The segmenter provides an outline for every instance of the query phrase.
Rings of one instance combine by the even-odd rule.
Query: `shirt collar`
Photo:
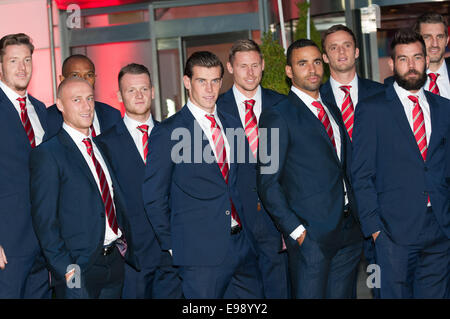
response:
[[[23,97],[27,97],[27,101],[28,99],[28,95],[27,90],[24,96],[21,96],[9,87],[2,81],[0,79],[0,87],[11,102],[15,103],[17,100],[17,98]]]
[[[445,61],[445,59],[444,59],[441,65],[437,71],[435,72],[433,72],[428,69],[426,70],[427,74],[432,73],[438,73],[439,75],[439,77],[444,76],[447,74],[448,74],[447,71],[447,67]]]
[[[408,96],[413,95],[418,97],[420,101],[421,100],[426,100],[424,92],[423,87],[419,89],[420,90],[416,93],[412,93],[405,89],[399,86],[397,82],[394,82],[394,88],[401,101],[409,100]]]
[[[333,90],[334,91],[336,90],[343,91],[339,88],[344,85],[348,85],[351,86],[352,89],[356,88],[358,83],[357,80],[357,75],[356,72],[354,77],[349,84],[342,84],[340,83],[331,76],[330,77],[330,83]]]
[[[302,100],[305,104],[310,105],[315,101],[319,101],[323,106],[323,103],[321,99],[320,92],[318,99],[315,99],[310,96],[294,86],[291,86],[291,90]]]
[[[217,108],[215,104],[214,112],[212,113],[207,112],[202,109],[196,105],[189,99],[188,98],[187,104],[186,104],[188,108],[194,116],[198,122],[199,121],[204,122],[205,120],[209,122],[206,123],[210,123],[205,116],[206,115],[208,115],[213,114],[216,119],[217,119],[218,115],[217,114]]]
[[[69,126],[64,121],[62,126],[74,141],[77,145],[78,144],[82,143],[83,139],[88,138],[90,138],[92,142],[92,137],[90,133],[89,132],[89,136],[87,136],[70,126]]]
[[[236,85],[233,85],[232,90],[233,88],[233,93],[235,98],[238,103],[238,105],[244,103],[244,101],[251,99],[255,99],[253,100],[258,101],[261,99],[261,87],[262,86],[258,85],[257,90],[254,95],[253,97],[249,98],[247,97],[243,94],[237,89]]]
[[[130,129],[136,128],[141,125],[143,125],[145,124],[149,126],[149,130],[151,128],[153,128],[154,124],[151,113],[150,115],[146,121],[142,123],[131,118],[125,112],[125,114],[123,118],[125,125]]]

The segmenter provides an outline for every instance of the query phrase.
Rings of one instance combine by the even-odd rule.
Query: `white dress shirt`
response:
[[[445,59],[439,69],[435,72],[431,72],[430,70],[427,70],[427,81],[425,85],[425,89],[429,92],[430,79],[428,75],[430,73],[438,73],[439,75],[436,81],[438,87],[440,92],[440,96],[450,99],[450,81],[448,75],[448,70],[445,61]]]
[[[35,109],[28,96],[28,93],[25,94],[25,96],[21,96],[14,91],[1,81],[0,82],[0,87],[11,102],[14,106],[18,114],[20,119],[21,110],[19,101],[16,99],[22,97],[26,97],[26,107],[28,116],[32,126],[35,137],[36,146],[38,146],[42,141],[45,133],[39,120],[39,118]]]
[[[337,155],[340,161],[341,159],[341,139],[339,127],[334,118],[331,114],[324,102],[323,104],[319,93],[319,97],[317,100],[293,86],[292,85],[291,89],[305,104],[314,115],[318,118],[319,111],[316,107],[311,104],[315,101],[320,102],[323,106],[325,111],[329,118],[333,131],[335,142]],[[305,230],[304,225],[299,225],[289,236],[295,240],[302,235]],[[345,195],[345,205],[348,201],[347,195]],[[343,182],[344,190],[346,190],[344,180]]]
[[[206,136],[217,160],[217,156],[212,136],[211,127],[211,121],[207,119],[205,115],[210,115],[211,113],[206,112],[199,107],[194,104],[189,98],[186,106],[187,106],[202,129]],[[230,147],[224,130],[217,113],[217,107],[215,107],[213,114],[215,118],[217,125],[220,127],[224,141],[225,149],[226,149],[227,161],[228,166],[230,169]],[[231,227],[238,225],[237,221],[231,218]]]
[[[332,77],[330,75],[330,84],[338,107],[342,112],[342,105],[344,101],[345,95],[344,91],[340,88],[340,87],[344,85],[348,85],[351,86],[350,91],[350,96],[353,104],[354,110],[356,110],[356,106],[358,102],[358,79],[356,73],[352,81],[348,84],[342,84],[337,81]]]
[[[249,98],[244,95],[237,89],[235,85],[233,85],[233,92],[236,104],[237,105],[239,114],[243,128],[245,129],[245,117],[246,109],[244,101],[252,99],[256,101],[253,107],[253,111],[256,117],[257,121],[257,123],[259,122],[259,118],[262,111],[262,93],[261,86],[258,86],[257,90],[255,94],[252,98]]]
[[[92,174],[95,180],[99,190],[99,194],[101,197],[101,188],[99,179],[93,162],[87,151],[87,146],[83,143],[83,139],[87,138],[91,139],[94,155],[101,166],[106,178],[110,192],[111,198],[114,199],[114,193],[112,185],[112,181],[108,170],[105,162],[94,141],[93,142],[92,135],[86,136],[77,130],[71,127],[64,122],[62,126],[72,139],[80,151],[89,167]],[[122,234],[119,228],[117,236],[113,231],[109,225],[108,220],[105,215],[105,223],[106,225],[105,230],[104,245],[108,245],[117,239],[121,237]],[[114,201],[112,203],[115,209]]]
[[[143,135],[143,133],[136,127],[143,125],[148,125],[148,136],[150,135],[151,131],[154,126],[154,122],[153,121],[151,113],[149,117],[144,123],[142,123],[137,121],[131,118],[125,113],[123,120],[125,125],[127,128],[136,146],[143,161],[145,161],[144,156],[144,149],[142,141]]]

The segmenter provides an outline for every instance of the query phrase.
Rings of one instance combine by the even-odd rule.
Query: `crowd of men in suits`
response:
[[[96,73],[94,63],[84,55],[72,55],[64,61],[55,105],[48,107],[26,92],[32,73],[33,44],[26,34],[10,34],[0,39],[0,133],[3,137],[0,143],[0,298],[76,298],[356,298],[357,272],[362,253],[370,264],[378,264],[380,283],[373,292],[375,298],[450,298],[450,60],[443,57],[449,41],[447,23],[441,15],[426,13],[419,18],[412,30],[399,30],[392,39],[390,66],[394,75],[382,84],[357,76],[356,65],[359,53],[353,31],[342,25],[331,26],[322,37],[322,53],[315,42],[303,38],[292,43],[287,51],[285,73],[293,85],[287,97],[260,86],[265,64],[259,47],[252,39],[234,42],[225,67],[214,53],[203,51],[193,53],[185,64],[183,82],[190,99],[180,111],[160,123],[151,117],[151,106],[154,93],[150,73],[145,66],[131,62],[118,72],[118,99],[125,107],[123,119],[118,110],[94,99]],[[225,68],[233,77],[234,86],[219,97]],[[324,62],[330,66],[330,79],[323,84]]]

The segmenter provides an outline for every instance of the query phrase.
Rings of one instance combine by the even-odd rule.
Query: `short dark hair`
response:
[[[150,81],[150,85],[152,85],[152,82],[150,73],[147,67],[143,65],[135,63],[131,63],[127,65],[123,67],[122,67],[118,75],[118,84],[120,89],[120,85],[121,79],[125,74],[132,74],[136,75],[143,74],[147,74],[148,76]]]
[[[292,56],[292,53],[294,49],[311,46],[316,47],[320,52],[320,50],[317,44],[313,41],[309,39],[299,39],[294,42],[288,47],[286,56],[287,60],[287,65],[292,66],[291,60]]]
[[[341,24],[337,24],[332,26],[326,30],[322,37],[321,44],[323,52],[326,54],[325,39],[326,41],[327,36],[339,31],[343,31],[349,33],[352,37],[354,43],[355,49],[357,45],[357,43],[355,35],[351,29],[346,26]]]
[[[260,49],[260,48],[256,42],[250,39],[243,39],[235,42],[232,46],[229,53],[229,60],[230,64],[233,64],[234,57],[237,52],[245,52],[254,51],[258,53],[262,61],[263,57],[262,53]]]
[[[431,12],[427,12],[418,17],[413,27],[414,31],[420,34],[420,30],[421,24],[426,23],[432,23],[430,24],[438,23],[442,23],[444,27],[446,37],[447,35],[448,37],[448,24],[446,18],[445,18],[441,15],[437,13]]]
[[[69,75],[67,69],[70,62],[77,59],[84,60],[88,61],[92,66],[94,73],[95,71],[95,66],[93,62],[86,56],[81,54],[73,54],[75,55],[71,55],[64,60],[62,66],[62,74],[65,78],[66,77]]]
[[[411,29],[402,29],[398,31],[395,34],[390,46],[391,50],[391,57],[394,61],[396,56],[395,51],[395,47],[400,44],[409,44],[417,42],[421,43],[423,54],[425,58],[427,56],[425,43],[421,35],[415,32]]]
[[[10,45],[26,45],[29,49],[32,55],[34,51],[34,46],[30,37],[27,35],[23,33],[17,33],[15,34],[10,34],[5,36],[0,39],[0,61],[2,61],[3,57],[4,56],[6,47]]]
[[[218,57],[214,53],[207,51],[197,51],[192,54],[188,59],[184,70],[184,74],[190,78],[192,78],[193,72],[193,66],[200,66],[209,68],[216,67],[220,67],[221,71],[221,79],[224,73],[224,68],[222,63]]]

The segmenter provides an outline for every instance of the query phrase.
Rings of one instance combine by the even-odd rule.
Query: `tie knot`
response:
[[[253,99],[249,99],[251,100],[245,100],[244,103],[247,110],[253,108],[256,101]]]
[[[211,127],[213,127],[211,128],[216,127],[217,124],[215,118],[213,114],[206,114],[205,116],[211,123]]]
[[[144,133],[148,133],[149,125],[144,124],[137,127],[137,129],[143,133],[146,134]]]
[[[428,76],[430,77],[431,81],[435,82],[440,74],[436,73],[429,73]]]
[[[22,110],[25,106],[26,104],[26,97],[20,97],[16,99],[19,101],[20,108],[21,106]]]
[[[90,138],[84,138],[82,141],[85,145],[87,149],[88,154],[91,155],[92,149],[92,143]]]
[[[323,106],[319,101],[316,101],[312,102],[312,105],[318,109],[319,111],[323,110]]]
[[[413,103],[417,104],[418,102],[418,97],[417,97],[413,95],[409,95],[408,97]]]
[[[341,87],[340,85],[340,89],[343,91],[348,94],[349,93],[350,93],[351,86],[347,85],[342,85]]]

